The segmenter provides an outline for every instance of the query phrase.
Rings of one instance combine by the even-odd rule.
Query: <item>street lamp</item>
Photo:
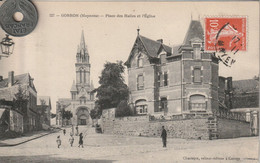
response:
[[[9,57],[9,55],[11,55],[13,53],[14,45],[15,44],[11,38],[10,39],[8,34],[6,34],[6,37],[2,39],[1,43],[0,41],[1,49],[2,54],[0,54],[0,57]]]

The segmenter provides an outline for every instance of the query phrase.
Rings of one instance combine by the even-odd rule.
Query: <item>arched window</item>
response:
[[[137,114],[147,114],[148,110],[147,104],[146,100],[142,99],[141,100],[137,100],[135,104],[135,107]]]
[[[82,83],[82,70],[80,68],[80,83]]]
[[[190,96],[190,110],[195,111],[205,111],[207,106],[206,105],[205,96],[201,95],[197,95],[199,94]]]
[[[141,54],[138,56],[137,63],[137,67],[143,67],[143,58]]]
[[[84,80],[83,78],[84,83],[86,83],[86,71],[84,69],[83,74],[84,74],[83,76]]]
[[[86,102],[86,97],[80,97],[80,104],[85,104]]]

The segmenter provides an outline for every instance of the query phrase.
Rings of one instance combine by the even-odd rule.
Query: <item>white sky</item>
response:
[[[106,61],[113,62],[117,60],[126,61],[135,40],[137,34],[136,30],[139,26],[141,30],[139,34],[155,40],[162,38],[167,45],[181,44],[184,38],[190,22],[192,13],[194,19],[202,18],[205,16],[226,16],[230,15],[243,16],[247,16],[248,43],[247,52],[238,54],[236,63],[231,68],[220,65],[220,75],[225,76],[232,76],[234,80],[251,78],[259,73],[259,2],[157,2],[73,2],[35,2],[39,15],[39,21],[35,30],[30,34],[24,37],[12,37],[15,43],[15,47],[14,54],[7,58],[0,59],[0,73],[5,79],[8,75],[8,71],[15,71],[15,75],[29,72],[34,79],[34,83],[38,92],[38,96],[51,96],[51,100],[53,108],[52,112],[56,112],[56,102],[58,98],[70,97],[70,89],[72,84],[75,79],[75,66],[77,47],[80,42],[81,31],[84,30],[85,36],[85,40],[89,50],[91,66],[91,77],[95,87],[98,87],[98,82],[100,74]],[[96,14],[100,15],[113,14],[131,14],[135,15],[140,14],[148,14],[155,15],[155,18],[104,18],[88,18],[48,17],[53,13],[58,15],[63,14]],[[4,33],[1,29],[0,34],[0,38],[3,38]]]

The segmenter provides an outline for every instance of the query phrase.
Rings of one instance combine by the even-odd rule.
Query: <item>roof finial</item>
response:
[[[140,30],[139,25],[137,31],[138,36],[139,36],[139,32]]]

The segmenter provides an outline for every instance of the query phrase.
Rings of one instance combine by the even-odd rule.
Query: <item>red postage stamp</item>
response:
[[[215,17],[211,17],[209,18],[205,18],[205,50],[208,51],[213,51],[215,52],[215,56],[227,66],[232,67],[230,66],[236,62],[236,56],[239,51],[246,51],[247,49],[247,44],[246,21],[246,17],[235,17],[227,18]]]
[[[247,48],[246,41],[246,17],[237,17],[229,18],[214,17],[210,18],[205,18],[205,50],[210,51],[215,51],[219,50],[232,51],[236,52],[237,51],[246,51],[246,46]]]

